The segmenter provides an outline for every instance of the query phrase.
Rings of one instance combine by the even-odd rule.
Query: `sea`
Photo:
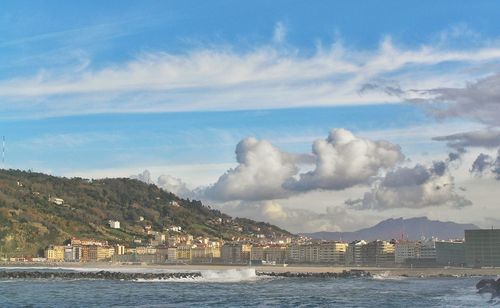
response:
[[[143,280],[135,281],[95,280],[78,279],[74,280],[52,279],[8,279],[0,280],[0,307],[484,307],[500,305],[499,301],[491,301],[489,294],[480,295],[476,293],[475,285],[482,277],[417,278],[395,277],[385,274],[362,278],[282,278],[257,276],[253,267],[248,269],[202,270],[202,277],[197,278],[150,281]],[[52,268],[17,268],[7,267],[0,270],[84,271],[97,271],[110,269]],[[172,270],[128,268],[119,268],[120,272],[173,272]]]

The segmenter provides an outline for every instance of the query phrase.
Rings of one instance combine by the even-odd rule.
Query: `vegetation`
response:
[[[135,239],[147,240],[147,234],[143,231],[149,226],[156,231],[167,232],[170,226],[180,226],[184,232],[197,236],[205,236],[229,240],[235,237],[247,237],[256,234],[264,234],[269,237],[276,236],[289,235],[288,232],[270,224],[239,218],[233,219],[217,210],[204,205],[199,201],[180,198],[153,185],[149,185],[136,180],[126,178],[93,180],[78,178],[61,178],[39,173],[14,170],[0,170],[0,256],[7,255],[36,254],[50,243],[61,243],[72,237],[94,238],[116,243],[130,244]],[[110,229],[107,220],[118,220],[121,224],[121,229]],[[56,204],[54,198],[64,199],[63,204]]]

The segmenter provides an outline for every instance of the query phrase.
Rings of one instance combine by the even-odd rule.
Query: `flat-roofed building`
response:
[[[418,241],[412,241],[406,240],[404,241],[400,241],[395,244],[395,263],[399,264],[403,264],[406,260],[418,258],[420,255],[420,251],[421,243]]]
[[[436,249],[436,263],[440,265],[456,266],[460,266],[465,264],[465,245],[464,241],[436,241],[435,245]]]
[[[268,262],[285,263],[288,259],[289,255],[289,251],[288,247],[281,245],[269,245],[265,246],[253,246],[251,249],[251,260],[260,260]]]
[[[112,256],[113,256],[115,251],[114,247],[108,246],[94,246],[97,248],[96,251],[96,261],[98,261],[111,260]]]
[[[491,266],[496,267],[500,266],[500,229],[478,229],[476,230],[465,230],[465,256],[467,265],[472,266]]]
[[[50,245],[45,251],[45,257],[46,257],[48,261],[64,261],[65,253],[65,246],[59,245]]]
[[[193,261],[200,262],[211,262],[215,260],[220,258],[220,248],[206,245],[201,245],[191,249],[191,258]]]
[[[190,260],[192,259],[191,251],[192,249],[192,245],[188,244],[177,245],[177,260],[191,261]]]
[[[359,240],[349,243],[349,244],[347,248],[346,257],[346,264],[349,265],[362,265],[362,250],[363,246],[367,244],[367,242],[363,240]]]
[[[377,266],[390,265],[394,264],[395,258],[394,251],[395,253],[395,248],[394,244],[386,241],[377,240],[368,243],[362,247],[362,265],[373,265]]]
[[[347,250],[348,244],[343,242],[325,242],[320,244],[319,245],[319,263],[340,264],[345,263],[345,258]]]
[[[170,262],[175,262],[177,259],[177,248],[175,247],[169,247],[167,250],[167,261]]]
[[[252,246],[248,244],[231,243],[227,243],[222,246],[221,251],[221,261],[225,263],[235,263],[237,264],[248,263],[250,259],[251,250]]]

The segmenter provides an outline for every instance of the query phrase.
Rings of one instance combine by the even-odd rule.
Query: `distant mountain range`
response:
[[[305,233],[301,234],[315,239],[352,241],[361,239],[368,240],[374,240],[378,239],[385,240],[407,238],[411,240],[416,240],[424,236],[429,239],[432,236],[442,239],[455,239],[464,237],[464,230],[469,229],[479,229],[479,227],[473,224],[461,224],[453,222],[446,222],[430,220],[426,217],[417,217],[408,219],[398,218],[385,220],[372,227],[352,232],[325,232]]]

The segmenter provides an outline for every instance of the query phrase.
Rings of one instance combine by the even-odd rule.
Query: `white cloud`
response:
[[[373,141],[355,136],[350,132],[344,129],[333,129],[326,140],[320,139],[313,142],[313,155],[303,153],[293,154],[284,152],[265,140],[257,140],[253,138],[247,138],[239,142],[236,148],[237,167],[229,170],[213,184],[203,190],[199,190],[201,198],[219,201],[243,200],[250,201],[286,198],[294,194],[317,189],[340,190],[357,185],[369,184],[370,178],[375,176],[381,171],[392,167],[404,158],[399,147],[385,141]],[[299,174],[299,164],[308,164],[315,163],[315,170]]]
[[[151,178],[151,174],[149,170],[145,169],[143,172],[136,175],[131,175],[130,178],[138,180],[147,184],[151,184],[153,183]]]
[[[180,179],[169,175],[162,175],[158,177],[157,182],[157,186],[165,190],[183,198],[191,198],[196,194],[188,188],[187,184]]]
[[[333,44],[331,48],[319,48],[316,53],[306,56],[291,48],[262,46],[246,52],[237,52],[227,48],[202,49],[180,54],[157,52],[145,54],[123,63],[118,63],[97,69],[87,65],[76,73],[73,66],[65,72],[46,69],[33,76],[14,76],[0,81],[0,99],[4,117],[46,116],[111,112],[151,112],[209,110],[227,110],[358,104],[397,103],[402,99],[380,91],[365,91],[361,96],[359,90],[366,84],[381,80],[395,80],[403,86],[410,85],[415,95],[422,95],[432,81],[433,87],[446,88],[464,85],[466,80],[484,76],[485,72],[475,73],[471,70],[463,70],[464,67],[500,61],[500,47],[492,46],[462,51],[442,49],[426,46],[410,50],[396,47],[389,39],[384,39],[377,50],[347,50],[339,43]],[[277,23],[276,38],[284,39],[284,28]],[[443,63],[448,63],[446,70],[436,68]]]
[[[281,198],[286,197],[289,193],[282,186],[283,182],[296,174],[298,170],[294,162],[293,156],[281,151],[266,140],[257,140],[254,138],[246,138],[238,143],[236,150],[236,159],[239,164],[236,168],[228,170],[225,174],[220,177],[217,182],[212,185],[205,190],[205,196],[210,199],[223,201],[234,200],[260,200]]]
[[[404,157],[399,146],[390,143],[385,141],[375,141],[355,136],[351,132],[344,129],[333,129],[330,133],[327,139],[318,139],[313,144],[313,153],[316,157],[316,168],[312,171],[300,174],[299,180],[291,180],[285,186],[291,190],[300,191],[305,191],[317,189],[322,189],[339,190],[362,184],[368,184],[371,178],[375,176],[382,170],[394,167],[398,163],[402,161]]]
[[[366,225],[368,223],[373,223],[378,222],[378,217],[370,215],[365,215],[362,217],[355,212],[341,207],[328,206],[324,211],[318,212],[313,209],[293,208],[285,206],[275,200],[269,200],[260,202],[240,202],[232,204],[228,204],[218,207],[223,211],[235,216],[246,217],[259,221],[265,221],[273,224],[295,233],[325,231],[342,231]]]
[[[346,201],[347,205],[353,208],[361,210],[371,209],[378,210],[384,210],[400,208],[418,208],[444,206],[455,208],[461,208],[472,204],[469,200],[457,194],[455,189],[454,178],[449,174],[447,163],[439,161],[428,167],[418,164],[413,167],[400,167],[388,172],[385,176],[375,183],[370,191],[364,194],[363,198],[355,200],[350,200]]]

